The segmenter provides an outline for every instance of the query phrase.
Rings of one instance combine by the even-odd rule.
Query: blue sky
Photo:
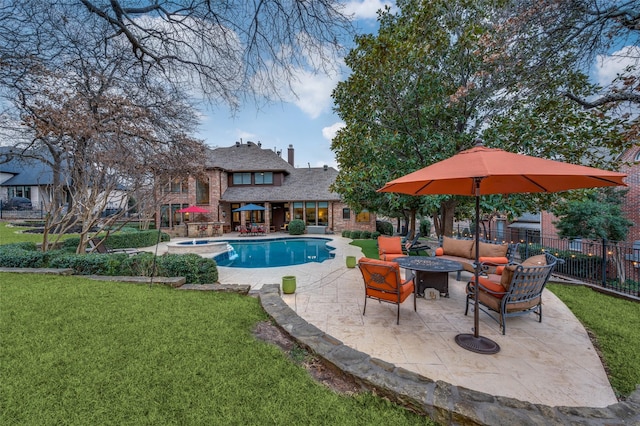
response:
[[[282,150],[284,159],[286,159],[288,145],[293,145],[295,152],[295,167],[319,167],[327,165],[337,168],[335,157],[330,148],[331,139],[341,124],[339,117],[334,113],[331,93],[338,81],[346,79],[346,74],[330,76],[324,75],[312,75],[300,69],[296,92],[297,97],[291,93],[285,96],[286,100],[258,108],[254,103],[247,102],[233,118],[228,109],[221,107],[202,109],[203,116],[200,131],[196,136],[212,147],[224,147],[233,145],[237,140],[261,142],[263,148]],[[387,4],[391,5],[395,2],[382,0],[354,0],[345,3],[347,13],[354,16],[354,24],[360,33],[372,33],[377,31],[377,11]]]
[[[237,140],[261,142],[263,147],[283,151],[283,159],[287,159],[287,149],[290,144],[295,148],[295,167],[319,167],[327,165],[337,168],[337,164],[334,154],[330,149],[331,140],[342,123],[340,119],[333,111],[331,92],[338,82],[346,78],[347,70],[342,63],[343,73],[337,76],[311,75],[304,70],[300,70],[296,91],[297,97],[289,92],[284,101],[259,108],[252,102],[245,103],[233,118],[228,109],[221,107],[213,109],[203,109],[201,130],[196,136],[212,147],[224,147],[233,145]],[[637,48],[617,45],[609,56],[598,56],[590,73],[594,82],[607,86],[617,74],[627,66],[636,64],[640,57],[640,53]],[[354,16],[354,23],[359,33],[375,33],[377,29],[377,11],[387,5],[395,5],[395,1],[383,0],[352,0],[345,3],[347,13]],[[338,64],[343,58],[336,58]]]

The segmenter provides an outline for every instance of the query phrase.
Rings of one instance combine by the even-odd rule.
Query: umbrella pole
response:
[[[474,285],[474,334],[459,334],[455,336],[455,340],[458,345],[470,351],[482,354],[494,354],[500,351],[499,345],[492,340],[479,335],[479,310],[478,306],[479,280],[479,271],[480,267],[479,262],[479,234],[480,228],[479,224],[480,216],[480,211],[479,207],[480,201],[480,184],[481,178],[475,178],[475,222],[475,249],[476,247],[474,274],[475,278]]]

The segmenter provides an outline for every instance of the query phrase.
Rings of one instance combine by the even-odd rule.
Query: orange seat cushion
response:
[[[371,288],[366,288],[367,295],[392,302],[398,302],[398,297],[397,293],[389,293],[384,291]],[[359,259],[358,263],[364,262],[387,267],[391,267],[396,271],[396,275],[400,280],[400,268],[398,263],[363,257]],[[410,294],[414,292],[414,281],[412,280],[404,284],[398,281],[400,294],[400,303],[402,303]],[[388,287],[389,292],[396,289],[388,285],[383,285],[379,288]],[[384,271],[381,267],[381,271],[384,275]]]
[[[497,266],[495,272],[496,275],[502,275],[503,271],[505,267],[506,266]]]
[[[483,277],[479,277],[479,281],[481,286],[492,292],[488,294],[498,298],[502,298],[506,294],[505,289],[500,283],[492,281],[488,279]],[[475,281],[475,275],[471,280],[472,286]]]
[[[505,264],[509,263],[508,258],[504,257],[488,257],[483,256],[479,257],[479,262],[486,262],[496,264]]]

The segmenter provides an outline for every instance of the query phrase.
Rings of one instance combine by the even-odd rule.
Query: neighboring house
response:
[[[15,154],[11,147],[0,147],[0,199],[3,203],[14,197],[24,197],[30,199],[34,209],[42,209],[50,200],[49,195],[53,177],[50,166],[42,161],[34,159],[23,158]]]
[[[33,209],[39,211],[48,210],[51,199],[51,191],[53,183],[53,173],[50,165],[44,160],[23,156],[21,151],[16,152],[12,147],[0,147],[0,200],[3,204],[11,198],[16,197],[23,197],[31,200]],[[128,198],[124,187],[108,193],[105,204],[107,210],[121,209],[126,207]]]
[[[281,156],[281,152],[262,148],[260,143],[246,142],[237,142],[232,146],[208,150],[206,177],[199,179],[189,178],[185,180],[177,179],[162,188],[162,204],[158,212],[161,228],[173,228],[184,221],[199,220],[197,214],[190,218],[176,211],[192,204],[208,210],[207,220],[221,223],[225,232],[235,230],[238,226],[253,223],[264,224],[271,232],[284,229],[292,219],[302,219],[307,226],[326,227],[327,231],[340,232],[344,230],[366,230],[375,231],[375,215],[365,211],[357,214],[341,201],[340,195],[328,189],[338,176],[338,171],[328,166],[299,168],[294,167],[294,147],[289,145],[286,162]],[[241,212],[232,211],[251,203],[260,206],[265,210]]]
[[[626,242],[631,243],[640,241],[640,145],[634,145],[621,156],[621,161],[628,164],[623,165],[619,171],[628,175],[624,180],[627,185],[628,192],[622,206],[622,210],[626,218],[634,223],[629,229]],[[542,212],[541,228],[542,234],[549,236],[557,235],[557,230],[553,223],[559,219],[548,212]]]

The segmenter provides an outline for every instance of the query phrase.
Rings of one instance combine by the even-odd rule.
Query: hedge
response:
[[[16,244],[0,245],[0,266],[7,267],[58,268],[72,268],[76,274],[83,275],[134,276],[150,276],[153,269],[154,253],[142,253],[130,256],[124,253],[99,254],[95,253],[81,254],[73,254],[66,250],[57,250],[45,252],[40,251],[33,243],[18,243]],[[184,276],[187,283],[201,284],[218,282],[218,276],[217,263],[212,259],[204,258],[194,254],[166,254],[156,258],[156,276],[162,276],[171,277]]]
[[[153,230],[141,231],[135,231],[130,228],[127,232],[109,234],[105,243],[110,249],[148,247],[156,245],[158,240],[158,232]],[[74,249],[78,246],[80,240],[79,237],[73,237],[68,239],[63,242],[63,248]],[[165,242],[170,240],[170,236],[165,233],[161,233],[160,238],[160,242]]]

